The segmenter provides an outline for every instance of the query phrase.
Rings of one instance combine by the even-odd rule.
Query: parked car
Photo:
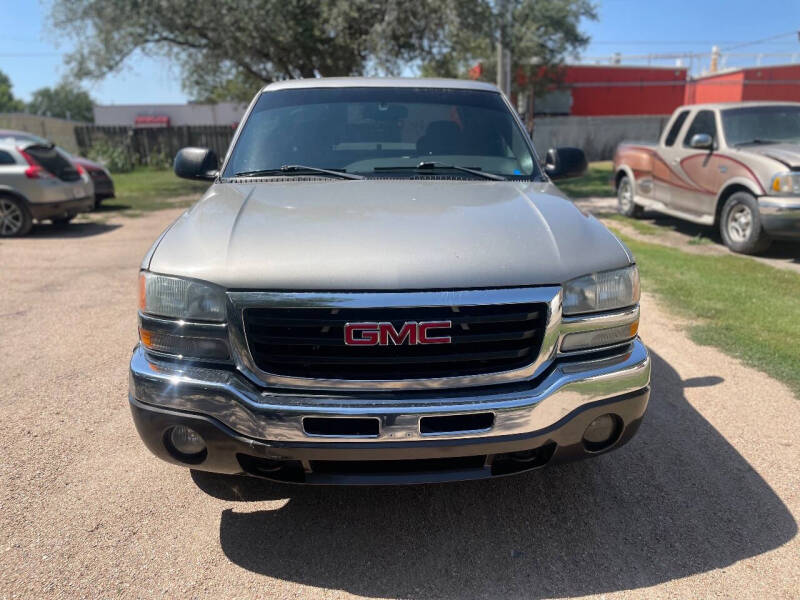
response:
[[[800,103],[774,102],[741,102],[690,105],[677,108],[664,130],[658,144],[623,143],[616,149],[614,166],[619,212],[635,218],[646,208],[699,224],[718,227],[725,244],[735,252],[757,254],[767,249],[773,239],[800,240]]]
[[[34,220],[49,220],[56,225],[65,225],[79,213],[91,210],[94,205],[94,192],[91,180],[77,168],[50,144],[45,145],[29,141],[10,142],[0,140],[0,237],[23,236],[30,230]]]
[[[398,79],[308,79],[272,83],[258,94],[233,139],[231,152],[220,168],[214,151],[198,148],[181,149],[174,162],[177,176],[211,182],[208,192],[157,240],[141,263],[139,291],[139,342],[130,361],[129,403],[138,432],[149,449],[164,460],[195,469],[309,483],[408,483],[480,478],[510,474],[607,452],[632,439],[644,415],[649,398],[650,358],[638,336],[639,282],[635,260],[623,243],[593,217],[583,214],[550,180],[583,172],[587,163],[580,149],[551,149],[543,168],[514,110],[495,86],[474,81]]]
[[[109,171],[104,165],[79,156],[75,156],[59,146],[55,147],[74,164],[80,166],[91,179],[94,186],[95,208],[99,206],[104,199],[115,197],[115,189],[113,180]],[[9,140],[13,142],[30,141],[45,145],[53,143],[44,138],[25,132],[10,130],[0,130],[0,141]]]

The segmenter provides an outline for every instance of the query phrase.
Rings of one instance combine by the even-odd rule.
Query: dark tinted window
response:
[[[0,151],[0,165],[11,165],[16,164],[16,162],[12,155],[4,151]]]
[[[716,144],[717,137],[715,117],[713,111],[707,110],[702,110],[697,113],[684,139],[683,145],[689,148],[691,139],[694,135],[704,133],[710,135]]]
[[[722,125],[728,145],[755,143],[784,142],[796,143],[800,142],[800,107],[788,105],[768,105],[721,110]]]
[[[52,146],[41,146],[36,145],[29,146],[24,149],[27,154],[42,167],[52,174],[65,181],[75,181],[80,179],[80,175],[74,166]]]
[[[273,169],[288,164],[300,164],[376,176],[386,174],[385,168],[412,167],[423,161],[441,162],[475,168],[509,177],[529,178],[539,174],[524,132],[499,94],[487,91],[425,88],[368,87],[364,88],[320,88],[284,90],[262,93],[248,119],[233,150],[225,175],[229,177],[237,173]],[[413,170],[404,172],[413,177]]]
[[[665,141],[665,146],[672,146],[674,143],[688,115],[688,111],[683,111],[678,115],[669,131]]]

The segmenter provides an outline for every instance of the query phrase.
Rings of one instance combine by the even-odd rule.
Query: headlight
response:
[[[141,271],[139,283],[139,309],[146,314],[178,319],[204,321],[225,321],[225,295],[223,290],[213,285],[197,281],[162,275]]]
[[[640,292],[638,268],[634,265],[619,270],[600,272],[574,279],[564,284],[563,314],[568,315],[614,310],[634,305],[639,302]]]
[[[772,179],[769,190],[771,194],[778,195],[795,195],[800,194],[800,172],[783,172],[775,175]]]

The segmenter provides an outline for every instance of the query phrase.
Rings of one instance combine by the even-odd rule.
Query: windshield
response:
[[[783,105],[759,106],[721,110],[722,123],[727,144],[733,146],[740,144],[755,143],[783,142],[796,143],[800,142],[800,106]]]
[[[423,170],[426,175],[465,177],[465,172],[452,167],[464,167],[509,178],[531,179],[539,174],[526,138],[500,94],[486,91],[421,88],[377,88],[318,88],[287,90],[262,93],[245,124],[224,172],[225,177],[280,169],[283,165],[302,165],[368,176],[412,177],[420,163],[434,163]]]

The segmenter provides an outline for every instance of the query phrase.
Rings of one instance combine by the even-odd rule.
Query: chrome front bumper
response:
[[[552,426],[585,405],[646,389],[650,381],[650,360],[645,347],[638,338],[614,355],[598,359],[590,356],[557,361],[535,381],[481,388],[424,392],[323,393],[313,394],[261,389],[233,370],[184,365],[149,357],[139,345],[134,351],[130,366],[130,399],[143,405],[204,415],[213,419],[239,435],[255,440],[280,443],[293,442],[336,443],[348,440],[339,436],[311,436],[304,431],[303,419],[309,417],[374,417],[380,420],[379,435],[353,440],[363,444],[400,441],[414,443],[433,439],[464,440],[484,439],[535,432]],[[494,414],[493,426],[485,430],[430,434],[421,433],[420,417],[490,412]]]
[[[765,231],[773,237],[788,239],[800,239],[800,197],[783,197],[765,196],[758,199],[761,221]]]

